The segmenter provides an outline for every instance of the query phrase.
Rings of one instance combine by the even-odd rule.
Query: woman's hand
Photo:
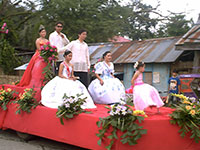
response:
[[[75,81],[78,79],[74,76],[72,77],[74,82]]]
[[[103,86],[104,83],[103,80],[100,80],[100,84]]]

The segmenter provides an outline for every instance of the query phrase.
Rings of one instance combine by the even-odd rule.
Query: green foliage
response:
[[[115,140],[120,139],[120,140],[123,144],[127,143],[130,145],[135,145],[137,144],[137,140],[142,137],[142,135],[147,133],[147,129],[143,129],[143,127],[139,125],[144,119],[144,117],[143,116],[139,116],[140,113],[144,114],[144,112],[139,111],[133,112],[131,108],[130,107],[117,104],[113,105],[115,106],[111,106],[111,110],[109,111],[110,115],[110,116],[103,118],[99,118],[99,121],[97,122],[97,126],[102,129],[100,129],[98,134],[95,134],[100,138],[98,141],[98,145],[101,145],[102,141],[106,138],[110,140],[108,147],[107,145],[106,148],[107,150],[111,150],[113,143],[114,145]],[[122,134],[119,138],[118,136],[121,132]],[[138,121],[140,123],[135,123]]]
[[[47,65],[44,69],[43,67],[43,72],[42,73],[44,74],[44,78],[43,83],[45,84],[49,82],[49,81],[55,77],[55,74],[52,69],[52,65],[49,63],[47,63]]]
[[[12,102],[17,104],[17,109],[16,114],[20,114],[21,112],[21,111],[29,113],[31,113],[31,109],[35,109],[39,104],[35,98],[34,97],[36,93],[37,92],[32,89],[27,89],[29,88],[25,89],[23,95],[21,92],[19,95],[19,99],[15,101]]]
[[[77,38],[77,32],[84,27],[88,32],[87,42],[89,43],[98,42],[107,42],[109,38],[111,38],[116,35],[127,36],[133,40],[144,39],[167,36],[176,36],[183,35],[189,28],[192,21],[186,20],[184,15],[177,15],[172,13],[168,16],[163,16],[158,10],[159,2],[158,6],[154,7],[139,0],[133,0],[122,4],[122,1],[118,0],[47,0],[28,0],[24,1],[18,0],[10,1],[12,0],[4,0],[0,2],[0,22],[7,22],[10,32],[6,38],[12,46],[31,49],[35,49],[35,43],[33,42],[38,36],[38,29],[40,24],[43,24],[46,28],[48,34],[54,31],[55,22],[60,21],[64,22],[64,26],[63,31],[71,41]],[[152,18],[153,14],[158,17]],[[158,28],[161,23],[162,25]]]
[[[170,17],[169,16],[169,21],[163,24],[161,24],[159,30],[157,31],[157,35],[158,37],[162,37],[179,36],[183,36],[191,27],[194,23],[193,24],[193,20],[186,20],[185,18],[186,16],[182,14],[178,14],[177,16],[176,14],[174,15]]]
[[[196,143],[198,143],[200,139],[200,105],[199,100],[191,99],[193,98],[188,98],[182,95],[173,95],[178,97],[182,100],[181,103],[176,106],[176,109],[170,116],[172,120],[170,120],[171,124],[179,124],[177,125],[181,128],[179,131],[181,137],[185,137],[188,132],[191,135],[190,138],[195,140]]]
[[[15,55],[15,51],[14,49],[9,43],[6,39],[1,39],[0,42],[0,66],[3,70],[5,74],[13,74],[14,72],[14,68],[20,65],[21,65],[20,60],[20,58]]]
[[[60,118],[60,121],[63,126],[64,124],[63,119],[70,119],[75,118],[73,117],[81,113],[85,112],[86,113],[90,113],[82,109],[82,105],[86,102],[87,97],[82,97],[83,94],[77,94],[75,97],[73,96],[68,97],[66,94],[64,94],[63,99],[64,103],[60,106],[59,106],[57,111],[56,114],[57,117]]]

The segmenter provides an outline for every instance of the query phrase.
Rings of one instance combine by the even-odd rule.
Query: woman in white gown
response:
[[[120,80],[114,77],[114,66],[112,62],[111,63],[112,56],[111,58],[111,53],[112,52],[108,51],[103,54],[103,62],[100,62],[95,65],[95,72],[97,79],[93,80],[89,86],[88,90],[92,97],[95,103],[102,104],[111,104],[120,102],[125,96],[125,89],[123,85],[120,81]],[[99,75],[100,73],[100,77]]]
[[[70,62],[70,61],[72,58],[72,52],[70,51],[66,51],[64,54],[65,61],[64,61],[60,64],[59,71],[59,76],[57,76],[46,84],[42,90],[41,95],[42,97],[41,102],[44,106],[52,108],[57,108],[63,104],[63,97],[66,92],[67,97],[68,96],[75,96],[78,94],[83,94],[82,97],[87,97],[86,102],[82,107],[83,109],[90,108],[96,108],[96,107],[93,102],[93,101],[86,88],[80,81],[76,80],[78,78],[74,76],[73,71],[73,66]]]

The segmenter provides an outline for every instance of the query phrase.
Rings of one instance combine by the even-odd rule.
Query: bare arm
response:
[[[74,81],[78,79],[79,79],[79,77],[75,77],[74,74],[74,67],[75,66],[71,65],[72,68],[71,77]]]
[[[64,65],[62,64],[60,64],[59,69],[59,74],[58,72],[59,77],[67,79],[67,77],[63,76],[62,72],[63,72]]]
[[[135,80],[137,79],[140,73],[140,72],[137,71],[134,75],[131,81],[132,86],[134,87]]]
[[[115,78],[114,73],[111,73],[111,75],[114,79]]]
[[[100,76],[97,74],[95,74],[97,78],[100,82],[101,85],[105,84],[104,83]]]
[[[38,38],[35,43],[36,45],[37,50],[41,50],[40,45],[40,40]]]

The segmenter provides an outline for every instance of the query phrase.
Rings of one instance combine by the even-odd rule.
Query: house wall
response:
[[[152,84],[157,90],[162,92],[166,91],[167,93],[168,87],[168,81],[170,73],[170,64],[164,64],[158,63],[160,64],[146,64],[145,70],[143,78],[144,78],[144,82],[146,80],[145,77],[145,72],[149,74],[152,73]],[[133,74],[134,71],[133,64],[125,64],[124,67],[124,84],[125,88],[129,88],[131,85],[131,81]],[[156,78],[158,79],[156,83],[155,82]],[[166,95],[166,92],[165,94],[163,93],[162,95]]]

